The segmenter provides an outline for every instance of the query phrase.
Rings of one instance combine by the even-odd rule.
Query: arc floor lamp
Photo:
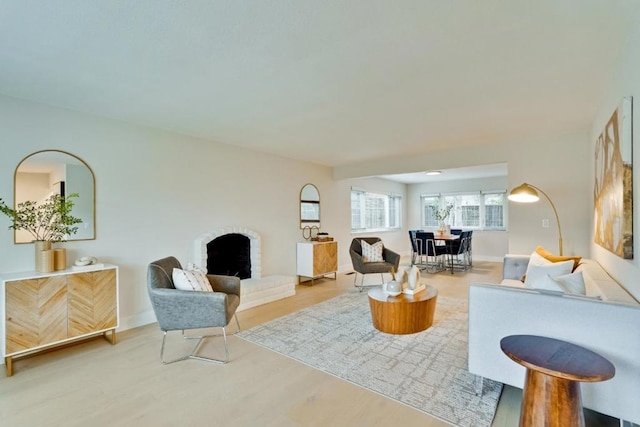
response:
[[[563,242],[559,217],[555,205],[549,196],[541,189],[531,184],[524,183],[519,186],[514,188],[509,194],[508,199],[515,202],[528,203],[536,202],[540,199],[538,192],[542,193],[546,198],[553,209],[557,224],[559,236],[559,255],[563,255]]]

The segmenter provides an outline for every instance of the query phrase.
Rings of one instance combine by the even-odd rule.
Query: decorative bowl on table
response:
[[[402,286],[400,282],[396,281],[391,281],[384,284],[383,285],[383,291],[388,295],[393,296],[397,296],[401,294],[402,292]]]

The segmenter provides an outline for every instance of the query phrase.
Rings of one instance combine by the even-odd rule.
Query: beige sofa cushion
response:
[[[600,296],[602,300],[606,301],[639,304],[636,300],[610,276],[606,272],[596,261],[589,259],[583,259],[575,271],[582,271],[586,288],[586,292],[588,296]]]

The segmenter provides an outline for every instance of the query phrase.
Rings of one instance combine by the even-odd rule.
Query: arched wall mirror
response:
[[[300,193],[300,228],[304,228],[306,226],[314,226],[320,228],[320,198],[318,189],[312,184],[306,184],[302,189]]]
[[[74,205],[70,214],[83,220],[76,233],[68,237],[67,241],[86,240],[95,239],[95,178],[93,172],[87,163],[73,154],[59,150],[43,150],[31,154],[26,157],[17,165],[14,176],[14,207],[24,201],[42,201],[54,194],[67,195],[77,193],[78,197],[73,199]],[[33,238],[29,233],[23,230],[15,230],[14,235],[14,243],[31,243]]]

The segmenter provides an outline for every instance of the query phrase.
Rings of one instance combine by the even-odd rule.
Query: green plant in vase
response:
[[[80,196],[74,193],[66,197],[56,194],[52,195],[40,203],[32,201],[20,202],[15,209],[10,208],[0,197],[0,211],[12,220],[9,229],[20,230],[25,230],[33,237],[35,245],[36,271],[46,272],[51,271],[50,259],[45,261],[40,255],[51,254],[51,244],[66,241],[68,236],[76,233],[78,229],[78,224],[82,223],[81,219],[71,215],[71,211],[74,205],[72,198]]]
[[[78,229],[77,224],[83,223],[81,219],[71,215],[71,211],[74,205],[72,198],[80,196],[75,193],[65,197],[57,194],[50,196],[41,203],[33,201],[27,201],[19,203],[15,209],[10,208],[0,197],[0,212],[4,213],[12,222],[8,229],[21,230],[25,230],[33,237],[34,241],[65,242],[68,236],[76,233]]]
[[[432,210],[434,218],[438,220],[440,233],[443,233],[445,229],[446,225],[445,226],[445,221],[449,216],[453,206],[451,203],[444,208],[440,210],[439,206],[434,204],[429,206]]]

